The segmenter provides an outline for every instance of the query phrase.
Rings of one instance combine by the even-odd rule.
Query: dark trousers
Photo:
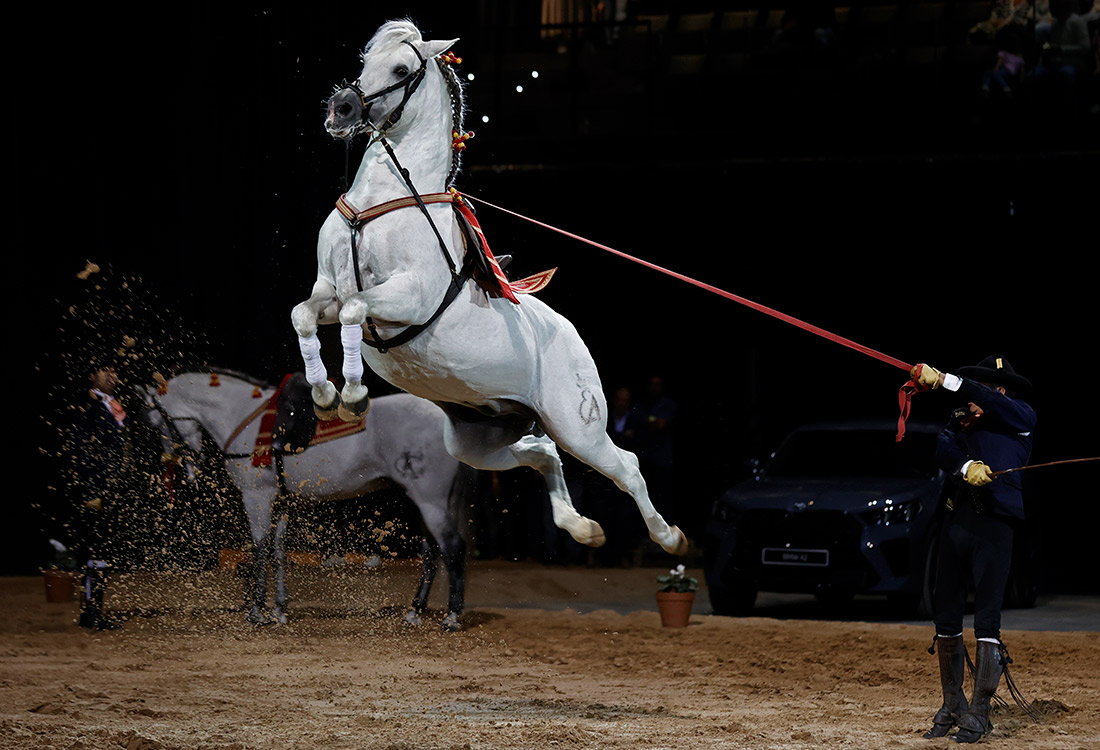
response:
[[[938,563],[933,599],[935,611],[934,618],[937,635],[952,636],[962,632],[964,612],[970,583],[974,584],[975,594],[974,629],[976,638],[994,638],[999,640],[1002,604],[1012,561],[1013,528],[1008,522],[991,514],[978,514],[971,503],[965,502],[946,514],[941,530]]]

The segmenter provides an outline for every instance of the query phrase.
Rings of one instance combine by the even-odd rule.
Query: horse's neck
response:
[[[181,394],[183,399],[188,402],[196,417],[220,448],[225,448],[228,440],[258,407],[266,405],[271,395],[269,390],[262,391],[262,398],[252,398],[254,386],[222,376],[222,384],[217,387],[193,383],[187,391]]]
[[[387,140],[401,167],[407,170],[412,184],[420,194],[440,192],[446,189],[446,182],[451,166],[451,119],[449,98],[437,96],[426,98],[423,109],[406,113]],[[410,187],[382,143],[375,141],[366,151],[347,196],[350,204],[362,210],[391,199],[410,196]]]

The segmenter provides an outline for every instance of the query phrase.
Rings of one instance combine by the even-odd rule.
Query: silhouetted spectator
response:
[[[1042,45],[1042,55],[1030,75],[1034,83],[1038,105],[1053,107],[1053,114],[1071,118],[1076,117],[1079,100],[1079,91],[1086,74],[1092,71],[1095,60],[1085,16],[1078,12],[1078,0],[1051,0],[1051,10],[1054,20],[1051,26],[1048,41]]]
[[[1024,70],[1025,61],[1018,37],[1014,35],[1003,36],[1004,43],[998,53],[992,67],[983,72],[981,91],[985,96],[995,92],[1011,98]]]
[[[644,421],[638,441],[638,454],[651,499],[658,512],[671,524],[676,524],[678,518],[689,515],[679,508],[676,489],[675,460],[675,435],[678,416],[678,404],[666,395],[664,378],[658,375],[650,376],[641,409]]]
[[[1023,30],[1031,30],[1035,17],[1035,8],[1032,0],[995,0],[989,18],[979,22],[970,29],[969,34],[971,41],[981,44],[988,44],[996,42],[999,36],[1005,33],[1012,33]]]

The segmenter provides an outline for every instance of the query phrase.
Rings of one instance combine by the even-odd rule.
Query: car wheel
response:
[[[714,614],[728,616],[747,616],[752,612],[757,596],[757,589],[748,583],[735,583],[725,587],[708,587],[708,592]]]

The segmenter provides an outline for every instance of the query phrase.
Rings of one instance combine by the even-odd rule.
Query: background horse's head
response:
[[[363,68],[358,78],[350,84],[345,82],[328,101],[325,125],[328,132],[336,138],[347,139],[364,129],[386,131],[395,125],[425,78],[432,74],[428,62],[448,51],[457,40],[425,41],[414,24],[408,21],[390,21],[379,28],[362,53]]]
[[[142,391],[144,399],[144,419],[155,431],[160,440],[162,452],[162,463],[184,463],[189,478],[194,479],[197,468],[197,457],[201,454],[203,445],[203,433],[201,424],[194,417],[173,415],[158,401],[158,389],[154,386],[147,386]]]

